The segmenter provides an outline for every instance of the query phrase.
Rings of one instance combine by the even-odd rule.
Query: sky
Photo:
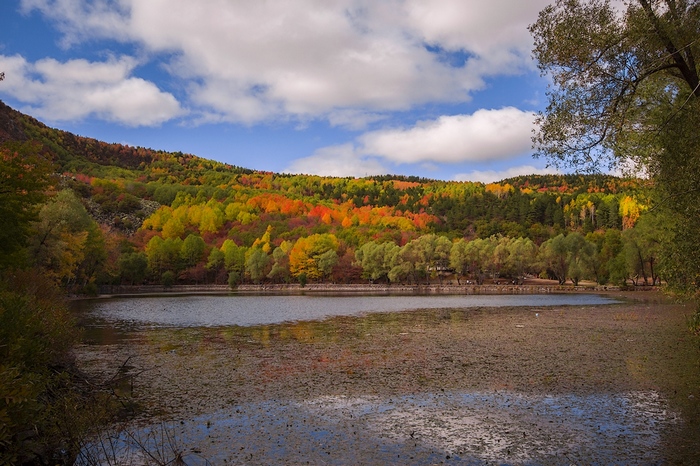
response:
[[[185,153],[262,171],[360,177],[386,173],[446,180],[491,182],[523,174],[554,173],[545,160],[532,158],[533,115],[546,107],[547,80],[541,76],[531,55],[532,39],[527,29],[550,0],[137,0],[1,0],[0,5],[0,70],[6,74],[0,85],[0,101],[55,128],[105,141]]]

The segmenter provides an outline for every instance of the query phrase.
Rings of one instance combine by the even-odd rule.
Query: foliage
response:
[[[61,454],[75,454],[80,441],[91,425],[97,425],[100,421],[96,411],[91,414],[75,385],[70,369],[72,347],[77,341],[78,333],[59,291],[52,282],[36,271],[5,273],[0,285],[0,368],[0,464],[38,463],[55,464],[70,460]]]
[[[691,2],[681,1],[637,0],[624,3],[624,12],[606,0],[557,0],[554,4],[541,11],[537,22],[530,26],[535,42],[534,55],[542,72],[552,76],[554,86],[548,90],[549,106],[538,118],[540,130],[534,139],[537,150],[555,163],[564,163],[593,171],[610,156],[647,163],[658,157],[660,146],[656,134],[674,112],[683,107],[688,99],[700,97],[697,56],[700,49],[697,39],[697,25],[700,20],[700,10]]]
[[[303,274],[306,280],[314,281],[323,279],[329,275],[335,262],[337,262],[337,251],[339,243],[336,237],[331,234],[315,234],[310,236],[299,238],[294,244],[289,254],[289,258],[290,272],[293,277],[298,277]]]
[[[148,260],[147,256],[144,253],[132,252],[121,255],[119,261],[119,270],[122,281],[131,285],[141,284],[147,276]]]
[[[602,0],[557,0],[555,4],[544,9],[530,29],[535,39],[535,56],[543,73],[552,77],[554,85],[548,92],[549,106],[538,118],[539,130],[533,141],[539,153],[557,165],[571,165],[583,170],[595,170],[602,164],[624,168],[632,165],[649,175],[655,187],[653,208],[669,228],[659,247],[638,243],[631,237],[627,243],[627,261],[635,264],[633,274],[656,283],[655,257],[643,257],[647,252],[657,255],[671,289],[689,295],[697,295],[700,287],[696,232],[699,225],[700,161],[698,127],[700,120],[700,43],[697,39],[700,9],[695,1],[671,0],[634,0],[620,4]],[[625,199],[620,210],[633,220],[640,212]],[[632,227],[623,221],[623,229]]]
[[[44,191],[48,186],[49,178],[52,168],[51,164],[41,152],[41,145],[31,142],[23,143],[6,143],[0,146],[0,269],[24,264],[21,252],[31,234],[30,225],[37,217],[39,204],[45,199]]]
[[[45,271],[46,274],[57,282],[67,286],[74,284],[79,278],[78,273],[81,267],[93,269],[99,264],[100,260],[104,261],[102,239],[101,233],[94,221],[90,217],[80,201],[71,190],[63,190],[53,197],[41,208],[37,221],[32,224],[33,233],[28,249],[30,255],[33,259],[34,265]],[[86,265],[86,261],[98,262]]]
[[[517,276],[541,271],[531,256],[533,249],[560,234],[576,231],[590,234],[633,227],[648,207],[643,182],[600,175],[548,175],[519,177],[490,184],[442,181],[389,175],[359,179],[280,174],[246,170],[184,154],[107,144],[58,131],[0,105],[4,118],[15,122],[16,137],[38,140],[40,150],[53,155],[62,173],[59,194],[43,206],[34,231],[32,256],[64,286],[80,291],[102,284],[162,283],[164,272],[172,271],[174,283],[224,283],[228,277],[235,283],[289,282],[303,272],[308,280],[359,281],[359,274],[372,281],[406,281],[441,280],[455,269],[459,276],[481,281],[488,276]],[[332,248],[311,244],[334,236]],[[453,243],[464,249],[453,253]],[[101,225],[87,219],[85,211]]]

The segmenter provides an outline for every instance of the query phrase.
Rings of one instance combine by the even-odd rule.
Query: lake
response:
[[[419,309],[446,309],[488,307],[539,307],[612,304],[618,301],[605,296],[590,294],[540,294],[536,295],[472,295],[342,296],[290,295],[280,296],[216,295],[162,296],[116,298],[80,301],[75,305],[83,314],[87,327],[113,326],[124,329],[147,326],[154,327],[174,327],[179,328],[225,326],[253,326],[288,322],[317,320],[335,316],[355,316],[376,312],[395,312]]]
[[[171,437],[189,464],[330,464],[665,464],[684,464],[695,457],[699,444],[697,346],[684,327],[683,308],[654,300],[622,302],[606,296],[587,294],[546,295],[294,296],[211,295],[134,297],[89,300],[74,303],[86,328],[86,343],[77,350],[82,369],[107,379],[118,373],[131,397],[148,409],[128,434],[118,434],[121,458],[143,455],[132,441],[135,434],[142,444]]]

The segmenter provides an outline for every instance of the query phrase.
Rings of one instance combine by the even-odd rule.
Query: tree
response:
[[[122,280],[127,282],[132,285],[141,284],[146,277],[148,265],[148,258],[144,253],[134,252],[120,255],[119,264],[119,269]]]
[[[450,266],[456,273],[458,284],[461,284],[460,278],[466,276],[470,269],[470,263],[466,253],[467,241],[463,239],[458,239],[452,246],[450,253]]]
[[[261,279],[265,277],[270,263],[270,256],[260,247],[252,247],[246,252],[245,269],[246,273],[255,284],[259,283]]]
[[[289,267],[289,252],[293,246],[291,242],[287,241],[283,241],[278,247],[274,249],[272,254],[274,261],[272,268],[267,277],[274,280],[281,280],[287,282],[289,279],[290,274]]]
[[[363,270],[363,277],[367,278],[372,281],[384,279],[388,279],[388,275],[391,270],[393,259],[399,247],[395,243],[389,242],[376,244],[373,240],[362,245],[355,253],[355,258]]]
[[[635,227],[622,232],[622,236],[624,243],[624,249],[628,265],[628,269],[636,286],[641,276],[644,285],[654,285],[660,282],[658,267],[658,255],[660,250],[661,234],[661,226],[657,223],[659,220],[657,216],[652,214],[648,214],[641,217],[639,221]]]
[[[243,246],[238,246],[233,240],[228,239],[225,240],[220,249],[224,254],[224,264],[226,269],[229,273],[229,285],[237,284],[242,281],[245,270],[245,260],[246,248]]]
[[[76,381],[72,350],[81,338],[74,324],[74,318],[61,293],[52,281],[37,269],[29,271],[18,271],[0,281],[0,420],[0,464],[54,464],[69,461],[69,455],[80,450],[84,438],[105,420],[94,407],[101,403],[88,395],[84,381]],[[103,405],[105,398],[100,395]]]
[[[554,85],[547,92],[549,103],[545,112],[540,113],[537,119],[539,130],[533,140],[538,154],[547,156],[551,162],[596,171],[606,162],[611,165],[630,160],[644,163],[648,167],[664,157],[659,132],[690,102],[700,98],[700,61],[695,62],[700,50],[700,44],[697,40],[700,11],[695,1],[679,0],[632,0],[625,3],[625,11],[621,11],[608,0],[557,0],[554,4],[541,11],[537,21],[529,28],[535,40],[534,55],[543,74],[551,76]]]
[[[29,246],[29,253],[34,260],[34,264],[59,283],[66,285],[73,284],[79,267],[84,260],[87,242],[89,235],[89,230],[96,227],[82,204],[72,191],[67,189],[60,192],[40,209],[38,220],[32,225],[33,233]]]
[[[508,259],[509,270],[519,279],[523,277],[525,273],[530,271],[533,267],[535,263],[538,250],[537,246],[531,239],[522,237],[515,240],[511,240],[508,245],[510,252]]]
[[[193,267],[201,260],[205,252],[206,246],[205,242],[199,235],[189,234],[183,242],[180,252],[180,257],[185,267]]]
[[[588,242],[582,234],[578,232],[573,232],[565,237],[565,243],[568,253],[567,257],[568,267],[567,273],[574,286],[578,286],[580,280],[588,278],[593,274],[592,269],[594,261],[596,248],[595,244]]]
[[[316,260],[318,269],[320,273],[322,278],[328,278],[332,272],[334,267],[338,263],[339,259],[338,253],[334,249],[330,249],[325,252],[317,256]]]
[[[460,276],[472,275],[478,284],[483,284],[487,271],[491,266],[494,249],[493,242],[489,239],[484,239],[478,238],[471,241],[460,240],[453,244],[450,253],[450,265],[456,272]]]
[[[452,247],[452,243],[447,238],[433,234],[423,235],[405,245],[400,252],[400,257],[402,261],[408,264],[408,268],[414,277],[414,281],[418,282],[419,279],[425,277],[438,277],[441,282],[442,278],[442,273],[449,265],[450,255]]]
[[[665,224],[674,225],[662,248],[666,275],[672,288],[687,293],[697,293],[700,288],[700,259],[697,254],[696,232],[700,226],[700,137],[697,130],[700,118],[700,43],[697,39],[700,20],[700,6],[693,0],[631,0],[617,6],[608,0],[557,0],[555,4],[544,9],[530,29],[535,41],[534,55],[543,74],[551,76],[554,86],[548,91],[549,107],[537,117],[539,129],[533,140],[537,154],[545,156],[555,165],[569,165],[592,172],[605,165],[623,167],[630,162],[647,172],[655,183],[655,208],[666,217]]]
[[[19,144],[15,143],[0,145],[0,268],[22,265],[22,259],[19,254],[27,244],[30,233],[30,225],[37,217],[39,210],[38,206],[45,200],[44,191],[48,184],[50,174],[52,167],[50,162],[40,155],[40,148],[39,144],[27,143]]]
[[[318,280],[322,278],[332,270],[332,266],[337,262],[337,253],[335,254],[335,263],[332,256],[324,254],[331,250],[335,252],[339,246],[339,240],[332,234],[325,233],[323,234],[316,234],[306,237],[299,238],[290,251],[289,256],[290,271],[293,276],[298,278],[302,273],[309,280]]]
[[[553,238],[544,242],[540,247],[539,253],[541,261],[544,267],[552,272],[557,279],[560,285],[566,283],[568,269],[569,265],[568,260],[568,252],[564,234],[560,234]]]

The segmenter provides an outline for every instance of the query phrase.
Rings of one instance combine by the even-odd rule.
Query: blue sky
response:
[[[550,0],[282,0],[274,1],[212,0],[3,0],[0,4],[0,69],[7,77],[0,84],[0,100],[54,127],[106,141],[192,154],[253,169],[338,176],[360,176],[391,173],[448,180],[493,181],[520,174],[549,173],[545,160],[532,159],[533,112],[544,109],[546,84],[531,58],[532,41],[526,28]]]

